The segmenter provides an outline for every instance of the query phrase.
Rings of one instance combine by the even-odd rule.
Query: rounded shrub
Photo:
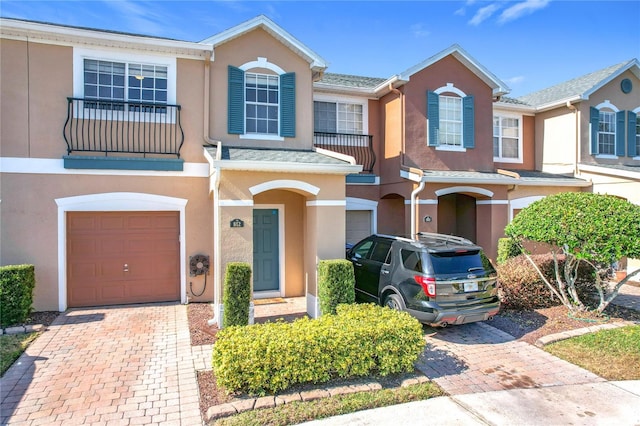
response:
[[[33,291],[35,287],[35,270],[33,265],[10,265],[0,267],[0,324],[3,326],[8,326],[20,323],[25,321],[31,313],[33,300]]]
[[[275,322],[242,327],[229,327],[218,332],[216,342],[213,349],[212,366],[218,384],[229,392],[242,391],[254,394],[276,393],[297,384],[326,382],[332,379],[378,374],[383,375],[413,371],[414,364],[424,347],[421,324],[409,314],[370,304],[338,305],[336,315],[324,315],[317,319],[303,318],[292,323]]]

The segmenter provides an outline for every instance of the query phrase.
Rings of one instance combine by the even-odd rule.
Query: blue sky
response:
[[[0,0],[0,16],[174,38],[189,41],[199,41],[260,14],[266,15],[330,63],[329,72],[386,78],[405,70],[455,43],[460,44],[471,56],[512,87],[511,96],[519,96],[633,58],[640,58],[640,0],[606,1],[535,0],[390,1],[162,1],[128,0],[58,1]]]

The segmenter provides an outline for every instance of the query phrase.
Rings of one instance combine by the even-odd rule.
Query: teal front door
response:
[[[253,209],[253,288],[254,292],[267,291],[279,291],[280,272],[279,269],[279,220],[278,209]]]

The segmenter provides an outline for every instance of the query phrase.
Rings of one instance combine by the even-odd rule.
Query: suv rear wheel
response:
[[[388,308],[400,311],[404,310],[404,304],[401,298],[401,297],[396,294],[390,294],[385,298],[384,302],[384,306],[388,307]]]

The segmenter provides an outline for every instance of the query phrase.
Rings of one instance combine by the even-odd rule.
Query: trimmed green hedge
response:
[[[223,292],[223,303],[224,307],[223,314],[223,327],[247,325],[249,321],[249,312],[251,293],[251,268],[249,264],[242,262],[231,262],[227,264]]]
[[[33,291],[35,287],[35,270],[33,265],[11,265],[0,267],[0,324],[3,326],[8,326],[24,322],[28,317],[32,311],[33,295]]]
[[[409,314],[370,304],[338,305],[336,315],[324,315],[317,319],[303,318],[292,323],[272,322],[244,327],[230,327],[219,331],[213,350],[212,364],[218,385],[230,392],[243,391],[253,394],[277,393],[299,383],[322,383],[338,377],[343,378],[375,374],[386,375],[394,373],[413,371],[415,362],[424,349],[424,343],[421,324]]]
[[[350,304],[355,302],[355,281],[353,265],[351,262],[345,259],[337,259],[335,260],[320,260],[318,267],[318,295],[320,311],[323,314],[336,314],[336,307],[340,304]]]

